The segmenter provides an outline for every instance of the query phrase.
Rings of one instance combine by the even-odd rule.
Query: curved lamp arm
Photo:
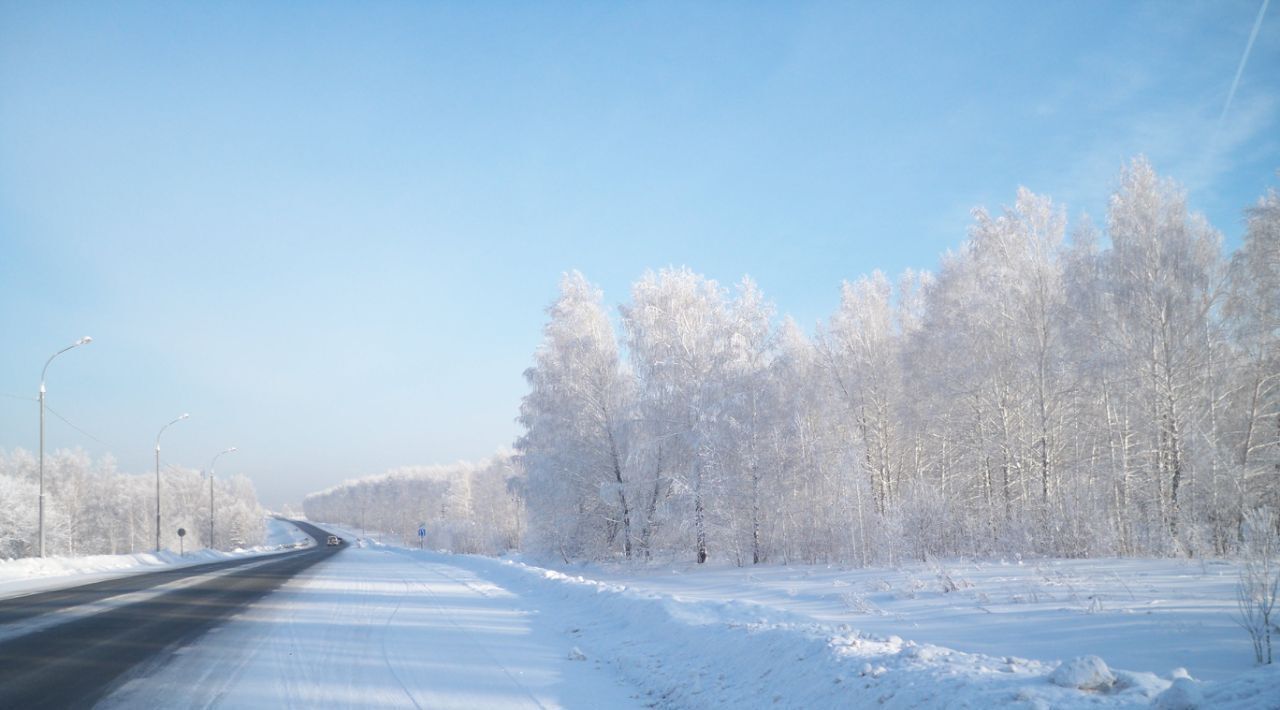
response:
[[[43,394],[45,390],[45,380],[48,367],[56,357],[74,348],[91,343],[93,339],[89,336],[84,336],[74,343],[60,350],[49,357],[42,369],[40,390]]]
[[[155,449],[158,453],[160,450],[160,440],[162,435],[167,428],[173,424],[189,418],[189,413],[185,413],[167,424],[163,427],[161,429],[157,435]]]
[[[211,477],[215,468],[216,462],[222,455],[238,451],[237,447],[233,446],[220,452],[214,456],[212,460],[209,469]]]

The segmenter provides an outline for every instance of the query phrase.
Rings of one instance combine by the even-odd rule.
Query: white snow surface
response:
[[[176,568],[223,560],[277,553],[316,544],[312,539],[295,526],[274,518],[266,518],[267,535],[263,545],[228,552],[203,549],[188,551],[185,555],[171,550],[130,554],[8,559],[0,559],[0,599],[90,583],[107,579],[170,568]]]
[[[833,565],[731,567],[686,563],[643,565],[568,565],[525,557],[513,558],[641,592],[690,600],[722,601],[733,599],[792,614],[821,625],[848,625],[860,631],[884,636],[893,635],[957,650],[1000,657],[1009,655],[1051,663],[1089,655],[1100,656],[1108,666],[1166,676],[1181,667],[1199,680],[1229,680],[1254,666],[1250,639],[1235,621],[1239,564],[1222,560],[1118,559],[914,563],[892,568],[855,568]]]
[[[730,569],[580,567],[570,574],[521,562],[383,546],[338,530],[356,544],[310,570],[174,656],[138,672],[104,703],[107,707],[167,706],[180,697],[184,706],[258,707],[831,708],[883,706],[889,708],[1087,707],[1280,708],[1280,670],[1230,658],[1234,672],[1212,681],[1197,680],[1196,662],[1235,646],[1196,615],[1210,613],[1213,584],[1143,580],[1142,574],[1166,565],[1195,577],[1197,569],[1161,561],[1135,562],[1117,586],[1132,589],[1130,605],[1157,591],[1166,623],[1132,626],[1110,623],[1105,592],[1101,609],[1081,609],[1052,572],[1032,600],[992,599],[992,593],[1023,594],[1047,566],[1009,565],[1000,584],[976,584],[977,570],[947,572],[953,592],[899,589],[901,579],[885,571],[853,571],[822,567]],[[1152,628],[1185,635],[1211,649],[1182,667],[1153,672],[1110,663],[1120,648],[1145,649],[1159,656],[1168,637],[1146,638],[1141,633]],[[1063,638],[1062,651],[1031,658],[938,645],[930,639],[942,630],[971,647],[1012,640],[1015,626],[1048,649]],[[1074,675],[1072,663],[1115,679],[1083,689],[1058,685],[1050,679]],[[888,607],[895,591],[915,607],[879,614],[868,609]],[[874,593],[858,586],[877,575],[890,577]],[[980,623],[1003,613],[1015,614],[1007,623]],[[959,592],[981,586],[985,600]]]
[[[101,707],[333,708],[642,708],[635,690],[617,677],[606,661],[575,651],[569,627],[578,611],[561,605],[543,607],[541,598],[518,595],[482,576],[492,561],[399,549],[362,539],[333,557],[310,568],[273,593],[172,656],[137,671]],[[353,541],[356,535],[331,526],[323,526]]]
[[[1075,658],[1062,662],[1049,677],[1054,684],[1064,687],[1086,690],[1105,690],[1110,688],[1116,683],[1117,679],[1115,675],[1111,673],[1105,662],[1097,656],[1090,655]]]

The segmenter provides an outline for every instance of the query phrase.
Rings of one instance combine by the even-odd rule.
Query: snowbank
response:
[[[272,554],[314,545],[314,540],[289,523],[272,518],[267,520],[267,537],[264,545],[228,552],[203,549],[182,554],[169,550],[128,554],[71,557],[24,558],[0,561],[0,598],[4,598],[93,582],[126,575],[259,555]]]
[[[769,608],[793,612],[810,621],[828,625],[848,624],[862,631],[885,636],[894,634],[952,649],[998,657],[1011,655],[1056,665],[1061,660],[1090,655],[1101,655],[1109,666],[1169,676],[1174,669],[1185,668],[1197,679],[1217,681],[1231,679],[1254,666],[1250,640],[1234,620],[1239,564],[1221,560],[1127,559],[915,562],[888,568],[855,568],[839,565],[765,565],[741,567],[673,563],[644,565],[566,565],[518,556],[519,561],[642,591],[690,599],[751,601]]]
[[[1054,684],[1062,687],[1086,690],[1106,690],[1115,684],[1116,678],[1101,658],[1092,655],[1072,659],[1061,663],[1051,674],[1050,679]]]
[[[1010,657],[998,658],[909,641],[895,635],[884,637],[859,632],[846,625],[831,627],[754,604],[735,601],[694,601],[647,593],[508,561],[494,564],[485,575],[526,595],[537,593],[549,600],[545,607],[573,608],[577,611],[576,647],[584,656],[608,660],[659,707],[849,707],[863,704],[892,708],[945,707],[1144,707],[1171,683],[1152,674],[1130,674],[1132,682],[1113,686],[1103,694],[1050,683],[1053,665]]]
[[[890,708],[945,707],[1019,707],[1034,708],[1115,707],[1248,708],[1280,708],[1280,674],[1265,668],[1222,682],[1197,682],[1179,668],[1167,675],[1111,669],[1097,656],[1056,663],[964,652],[940,646],[862,632],[843,624],[820,624],[805,616],[747,602],[698,600],[638,590],[514,562],[472,558],[468,565],[496,583],[530,597],[541,596],[543,610],[568,609],[573,643],[565,653],[608,661],[658,707],[821,707],[880,706]]]

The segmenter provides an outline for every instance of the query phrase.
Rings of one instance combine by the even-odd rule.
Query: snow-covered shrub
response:
[[[1243,545],[1244,563],[1237,589],[1238,621],[1251,637],[1256,660],[1260,665],[1273,663],[1272,638],[1280,632],[1277,628],[1276,605],[1277,597],[1280,592],[1280,538],[1277,534],[1275,512],[1267,508],[1259,508],[1246,513],[1243,528],[1244,540]]]

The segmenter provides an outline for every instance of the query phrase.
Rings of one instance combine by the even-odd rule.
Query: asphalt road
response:
[[[11,624],[21,624],[74,607],[216,571],[227,573],[142,600],[96,613],[0,642],[0,708],[51,708],[88,707],[108,693],[124,673],[140,663],[189,643],[225,618],[276,589],[294,575],[346,547],[328,547],[323,544],[328,533],[307,523],[292,521],[318,541],[316,547],[266,558],[256,557],[138,575],[0,601],[0,630]]]

